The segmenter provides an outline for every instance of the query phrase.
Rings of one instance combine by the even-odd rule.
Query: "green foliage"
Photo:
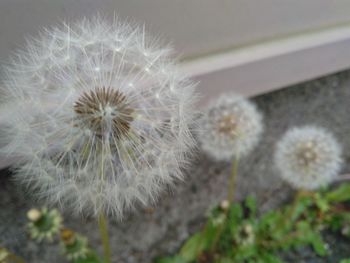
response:
[[[215,207],[211,212],[203,229],[192,236],[185,242],[177,255],[171,257],[159,258],[154,263],[284,263],[278,256],[280,252],[302,246],[310,246],[318,256],[322,257],[328,254],[327,247],[322,238],[322,231],[326,229],[339,232],[350,238],[350,184],[342,184],[338,188],[328,191],[324,189],[318,192],[299,192],[292,204],[266,213],[258,217],[256,199],[250,196],[242,203],[231,204],[229,208]],[[65,249],[66,258],[74,263],[104,263],[89,246],[86,238],[70,230],[64,229],[59,214],[52,218],[57,218],[57,224],[52,224],[52,220],[46,220],[46,214],[53,215],[57,211],[41,210],[31,211],[29,217],[31,226],[30,230],[32,238],[39,236],[33,234],[35,229],[40,229],[42,233],[46,233],[40,238],[34,238],[39,242],[47,236],[47,231],[57,225],[50,238],[56,235]],[[350,259],[344,259],[338,263],[350,263]],[[61,231],[60,236],[57,229]]]
[[[326,193],[325,198],[327,201],[331,203],[336,202],[344,202],[350,200],[350,189],[349,184],[343,184],[336,189],[328,193]]]
[[[181,256],[176,256],[174,257],[170,257],[157,259],[155,262],[156,263],[185,263],[188,261],[184,260]]]
[[[190,261],[194,260],[197,256],[199,251],[203,251],[206,247],[206,244],[205,244],[208,239],[201,233],[197,233],[191,237],[185,244],[181,249],[179,253],[181,258],[186,261]]]
[[[212,210],[205,226],[201,231],[196,233],[185,242],[178,254],[173,257],[158,259],[155,263],[280,263],[284,263],[278,256],[280,252],[303,246],[310,246],[318,256],[322,257],[328,254],[327,245],[323,242],[322,231],[326,229],[337,231],[350,236],[350,212],[349,208],[350,194],[350,184],[344,184],[335,189],[328,191],[324,189],[318,192],[299,192],[292,204],[257,216],[257,206],[254,197],[249,197],[241,204],[236,203],[231,205],[228,210],[223,210],[218,206]],[[350,263],[345,259],[339,263]]]

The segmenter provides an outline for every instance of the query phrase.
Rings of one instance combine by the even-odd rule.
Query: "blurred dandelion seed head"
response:
[[[194,145],[191,128],[195,120],[194,109],[195,100],[194,85],[179,69],[170,48],[160,46],[159,41],[148,36],[145,28],[122,22],[116,19],[111,23],[99,16],[69,25],[65,24],[43,31],[37,39],[28,40],[26,48],[18,53],[12,60],[12,66],[7,67],[2,91],[4,101],[16,106],[11,113],[11,117],[6,120],[7,134],[1,134],[0,140],[5,146],[0,149],[3,153],[21,158],[16,165],[16,178],[30,188],[41,198],[45,198],[49,204],[57,203],[77,213],[96,215],[101,212],[108,213],[121,217],[126,209],[133,207],[136,202],[144,204],[154,201],[164,186],[183,176],[181,170],[188,162],[188,156]]]
[[[332,134],[322,128],[311,126],[306,126],[298,128],[294,128],[288,131],[278,143],[276,149],[274,158],[276,166],[282,178],[296,188],[303,189],[313,190],[331,183],[338,174],[341,168],[342,161],[341,154],[341,148]]]
[[[219,160],[228,160],[235,156],[246,156],[257,144],[263,131],[262,116],[253,103],[241,97],[234,94],[223,94],[216,100],[211,103],[205,113],[201,121],[201,128],[199,138],[203,149],[211,156]]]

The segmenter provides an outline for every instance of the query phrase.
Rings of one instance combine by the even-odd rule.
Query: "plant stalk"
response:
[[[106,218],[103,213],[100,213],[98,217],[98,222],[100,233],[101,238],[103,247],[104,257],[106,263],[111,263],[111,252],[109,239],[108,228],[108,223]]]
[[[301,197],[305,194],[304,193],[302,190],[298,190],[295,195],[294,198],[294,199],[289,209],[289,210],[286,211],[286,216],[281,218],[276,226],[276,231],[283,231],[285,226],[289,224],[290,222],[295,220],[294,215],[296,211],[297,207]]]
[[[111,263],[111,253],[109,236],[108,229],[108,222],[103,212],[104,211],[100,211],[98,215],[98,222],[101,240],[102,242],[104,255],[104,259],[105,263]],[[104,180],[104,162],[105,158],[104,157],[104,147],[102,147],[101,152],[102,152],[101,157],[102,155],[101,164],[101,172],[100,176],[102,181]]]
[[[235,192],[236,180],[238,172],[238,163],[239,159],[237,155],[233,158],[231,169],[231,175],[229,181],[227,195],[227,201],[229,202],[229,206],[225,211],[225,222],[221,225],[220,225],[215,234],[213,242],[211,246],[211,252],[214,252],[217,246],[217,244],[222,234],[228,218],[228,213],[230,209],[232,201],[233,201]]]
[[[231,174],[228,187],[227,198],[228,202],[231,204],[234,198],[235,194],[235,190],[237,174],[238,174],[238,163],[239,159],[238,156],[235,156],[232,162]]]

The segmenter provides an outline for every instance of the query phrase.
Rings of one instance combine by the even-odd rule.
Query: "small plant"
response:
[[[289,205],[266,213],[258,217],[255,198],[249,197],[241,204],[237,203],[231,205],[228,210],[226,220],[217,225],[217,221],[225,211],[219,206],[213,209],[203,230],[195,234],[186,241],[176,256],[157,259],[155,263],[276,263],[283,263],[280,255],[283,251],[302,246],[311,246],[317,255],[324,256],[328,254],[328,246],[323,242],[322,231],[328,230],[346,234],[343,230],[350,222],[350,208],[348,204],[350,200],[350,184],[344,184],[333,190],[323,190],[310,194],[301,195],[296,204]],[[215,240],[216,230],[223,225],[224,230],[215,250],[212,250],[212,244]]]
[[[64,254],[68,260],[76,263],[81,262],[81,263],[86,262],[101,262],[94,251],[88,246],[88,242],[87,238],[80,235],[69,229],[66,228],[62,229],[60,234],[61,244]]]
[[[46,239],[52,242],[55,235],[58,234],[62,226],[62,219],[60,213],[55,209],[49,210],[46,208],[39,210],[34,208],[28,211],[27,216],[29,220],[28,227],[29,233],[31,238],[36,240],[40,242],[45,239]]]
[[[28,224],[28,231],[31,238],[36,241],[39,242],[46,240],[53,244],[53,240],[58,240],[62,248],[62,252],[68,261],[75,263],[106,263],[99,258],[94,250],[89,247],[87,238],[79,234],[68,228],[64,227],[62,218],[57,209],[50,210],[46,208],[41,209],[32,209],[28,211],[27,216],[30,222]]]

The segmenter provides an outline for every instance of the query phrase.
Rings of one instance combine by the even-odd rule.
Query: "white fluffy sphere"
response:
[[[224,94],[210,104],[200,122],[200,126],[199,138],[203,150],[216,159],[221,160],[228,160],[235,156],[246,156],[257,144],[263,131],[262,115],[261,114],[253,103],[242,97],[229,92],[228,94]]]
[[[294,187],[300,189],[313,190],[326,185],[333,181],[340,171],[342,162],[341,153],[341,148],[334,137],[331,133],[322,128],[311,126],[303,126],[305,127],[294,128],[290,129],[277,144],[274,158],[275,164],[282,178]]]
[[[20,160],[16,166],[17,179],[31,186],[36,194],[47,199],[51,203],[60,203],[65,207],[70,207],[76,212],[84,212],[95,215],[101,212],[122,216],[124,210],[138,201],[144,203],[154,200],[161,188],[177,178],[181,178],[181,168],[187,161],[187,154],[194,144],[190,129],[194,118],[194,85],[181,73],[171,57],[171,49],[158,47],[158,42],[148,36],[143,28],[116,21],[110,23],[98,17],[70,25],[65,24],[45,31],[36,39],[29,41],[25,49],[14,58],[12,65],[6,69],[6,78],[3,85],[4,100],[15,107],[7,121],[7,133],[0,138],[7,144],[1,151],[14,156],[20,156]]]

